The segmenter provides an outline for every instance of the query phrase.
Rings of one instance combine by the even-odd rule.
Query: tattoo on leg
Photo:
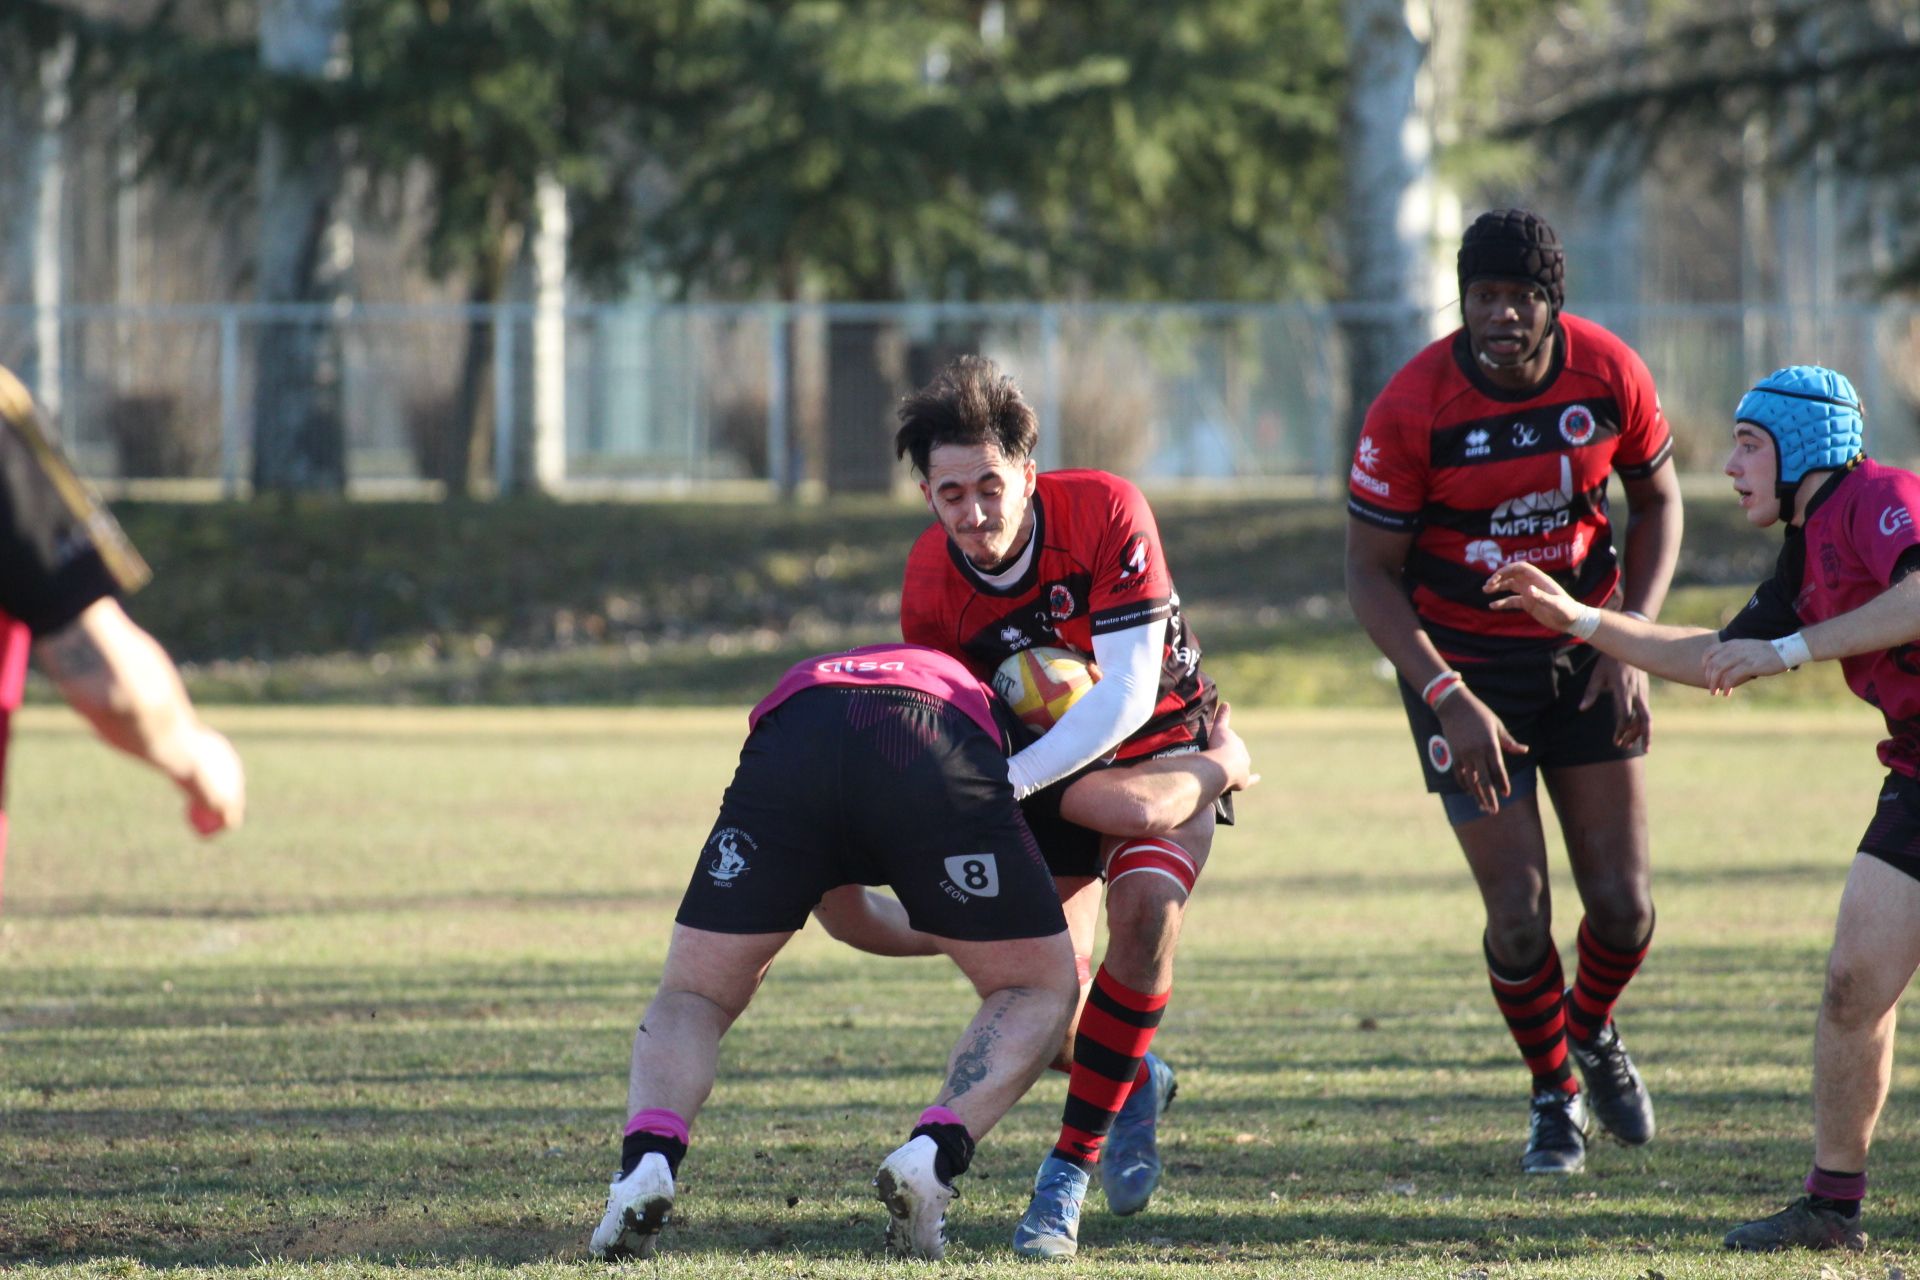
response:
[[[1015,1003],[1030,993],[1020,990],[1009,990],[999,993],[999,1004],[985,1024],[980,1026],[972,1044],[955,1055],[947,1084],[949,1098],[958,1098],[986,1079],[993,1070],[991,1055],[993,1045],[1002,1035],[997,1025],[1007,1014]]]

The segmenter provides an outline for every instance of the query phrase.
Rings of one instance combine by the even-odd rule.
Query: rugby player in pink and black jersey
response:
[[[589,1248],[597,1258],[651,1257],[675,1203],[675,1183],[693,1123],[715,1083],[719,1042],[751,999],[775,956],[823,897],[845,886],[890,884],[907,921],[959,965],[982,997],[979,1011],[953,1050],[948,1078],[903,1145],[884,1159],[873,1183],[889,1214],[886,1244],[893,1254],[937,1260],[944,1253],[944,1215],[977,1143],[1046,1068],[1078,998],[1069,937],[1041,853],[1016,804],[1004,763],[1013,743],[991,692],[955,659],[929,649],[896,643],[807,659],[795,665],[749,715],[750,734],[679,908],[663,976],[633,1041],[622,1161]]]
[[[1846,879],[1820,1008],[1814,1052],[1814,1154],[1803,1195],[1779,1213],[1736,1227],[1724,1240],[1731,1249],[1864,1248],[1860,1211],[1872,1131],[1886,1099],[1892,1064],[1895,1006],[1920,963],[1920,709],[1920,476],[1863,457],[1863,411],[1852,383],[1837,372],[1817,366],[1790,366],[1764,378],[1739,402],[1727,470],[1750,522],[1758,528],[1786,521],[1785,541],[1774,575],[1757,589],[1747,607],[1720,631],[1660,626],[1582,604],[1546,576],[1519,564],[1502,568],[1485,584],[1495,609],[1522,611],[1541,626],[1587,639],[1592,646],[1669,679],[1725,694],[1753,679],[1776,675],[1810,661],[1837,660],[1853,693],[1883,713],[1888,733],[1877,752],[1888,773]]]
[[[1124,1215],[1144,1208],[1162,1173],[1154,1130],[1174,1090],[1173,1071],[1148,1051],[1171,991],[1174,949],[1185,904],[1208,854],[1216,820],[1231,821],[1225,794],[1252,781],[1246,756],[1200,663],[1199,645],[1183,618],[1151,509],[1134,485],[1095,470],[1039,474],[1034,459],[1038,421],[1013,380],[984,358],[965,356],[902,404],[896,446],[911,461],[935,520],[909,553],[901,606],[903,636],[954,655],[985,679],[1010,655],[1035,646],[1068,647],[1098,664],[1101,678],[1050,730],[1012,756],[1008,770],[1053,873],[1085,981],[1105,883],[1109,942],[1064,1057],[1070,1085],[1059,1138],[1037,1173],[1033,1200],[1014,1234],[1015,1252],[1032,1257],[1073,1257],[1082,1200],[1096,1165],[1111,1209]]]
[[[1368,411],[1350,472],[1347,586],[1355,614],[1396,671],[1427,790],[1439,794],[1477,882],[1487,914],[1483,944],[1495,998],[1532,1076],[1531,1129],[1521,1168],[1530,1173],[1573,1173],[1584,1166],[1589,1105],[1607,1131],[1628,1144],[1650,1140],[1652,1105],[1611,1020],[1612,1009],[1645,957],[1653,928],[1642,760],[1651,725],[1645,675],[1520,615],[1490,610],[1481,588],[1488,572],[1512,562],[1537,566],[1584,603],[1654,616],[1666,596],[1682,521],[1668,432],[1650,374],[1635,352],[1600,326],[1564,312],[1564,253],[1551,227],[1526,210],[1496,210],[1474,221],[1458,254],[1464,326],[1423,350],[1392,379]],[[1546,848],[1536,784],[1546,779],[1585,913],[1577,932],[1578,970],[1569,988],[1552,934]],[[1624,568],[1616,562],[1607,486],[1619,474],[1628,505]]]

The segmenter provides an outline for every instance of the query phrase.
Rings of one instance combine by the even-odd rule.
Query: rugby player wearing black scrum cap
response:
[[[1487,917],[1483,943],[1496,1002],[1532,1074],[1531,1124],[1523,1171],[1568,1174],[1584,1167],[1589,1104],[1605,1130],[1626,1143],[1645,1143],[1654,1133],[1652,1105],[1611,1021],[1612,1008],[1646,956],[1653,924],[1642,760],[1650,729],[1646,675],[1515,612],[1493,612],[1480,586],[1490,572],[1514,560],[1536,565],[1585,605],[1656,616],[1672,576],[1682,523],[1669,434],[1648,369],[1625,343],[1599,326],[1563,312],[1565,255],[1555,231],[1538,215],[1518,209],[1486,212],[1466,230],[1458,258],[1464,327],[1421,351],[1392,379],[1369,410],[1350,473],[1347,585],[1354,612],[1396,670],[1428,790],[1439,795],[1482,895]],[[1585,916],[1577,930],[1578,969],[1569,988],[1552,934],[1545,840],[1537,793],[1540,778],[1553,800]],[[1628,504],[1625,572],[1615,559],[1608,505],[1608,472],[1620,473]]]

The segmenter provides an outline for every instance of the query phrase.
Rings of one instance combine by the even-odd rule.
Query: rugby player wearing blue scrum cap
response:
[[[1725,469],[1753,526],[1789,525],[1775,572],[1730,624],[1718,632],[1663,626],[1585,607],[1529,565],[1504,565],[1486,583],[1497,609],[1523,609],[1541,624],[1587,639],[1598,649],[1661,676],[1725,694],[1742,684],[1817,660],[1838,660],[1851,690],[1884,714],[1889,735],[1877,749],[1888,774],[1846,882],[1818,1020],[1814,1071],[1815,1151],[1803,1196],[1777,1214],[1741,1225],[1724,1237],[1730,1249],[1864,1248],[1860,1211],[1870,1139],[1890,1085],[1896,1004],[1920,962],[1920,720],[1920,579],[1919,476],[1864,457],[1861,401],[1847,378],[1827,368],[1794,365],[1769,375],[1746,394],[1736,408],[1733,447]]]

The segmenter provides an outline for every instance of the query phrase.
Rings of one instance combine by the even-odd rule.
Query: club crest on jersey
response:
[[[1450,771],[1453,764],[1450,746],[1443,736],[1436,734],[1429,738],[1427,744],[1427,752],[1430,763],[1436,772],[1445,774]]]
[[[1048,597],[1049,610],[1053,618],[1063,620],[1071,617],[1075,607],[1075,600],[1070,590],[1062,584],[1055,584],[1050,587]]]
[[[1585,405],[1575,404],[1564,410],[1559,419],[1558,426],[1559,432],[1570,445],[1579,446],[1586,444],[1594,437],[1597,423],[1593,414]]]
[[[1146,574],[1149,564],[1149,550],[1147,536],[1143,533],[1134,533],[1126,540],[1120,555],[1120,580],[1129,582]]]
[[[750,863],[742,847],[757,854],[757,843],[749,833],[733,826],[716,831],[706,846],[713,856],[706,864],[706,870],[717,887],[730,887],[732,882],[750,870]]]

